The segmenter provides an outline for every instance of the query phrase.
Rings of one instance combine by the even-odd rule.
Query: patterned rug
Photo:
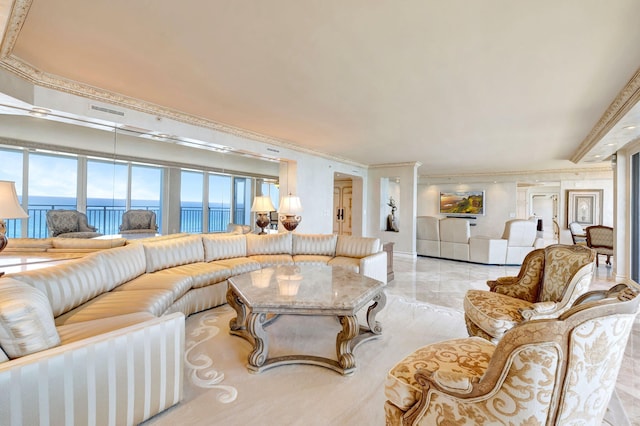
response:
[[[462,311],[410,301],[398,297],[390,296],[385,309],[376,316],[384,330],[380,338],[362,343],[354,352],[358,369],[350,376],[343,376],[329,369],[310,365],[289,365],[277,367],[255,374],[247,372],[246,363],[251,347],[244,339],[229,335],[229,320],[235,316],[233,309],[227,305],[193,315],[187,319],[184,388],[184,398],[181,403],[149,420],[146,425],[246,425],[250,424],[269,425],[384,425],[384,382],[387,371],[405,356],[421,346],[446,339],[466,336]],[[281,316],[268,327],[270,356],[300,353],[335,358],[335,339],[340,327],[337,319],[330,317]]]

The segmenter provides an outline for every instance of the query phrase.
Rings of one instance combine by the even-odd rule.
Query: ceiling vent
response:
[[[125,115],[124,111],[120,111],[105,107],[97,105],[91,104],[89,108],[93,111],[97,111],[109,114],[116,115],[122,117],[126,116]]]

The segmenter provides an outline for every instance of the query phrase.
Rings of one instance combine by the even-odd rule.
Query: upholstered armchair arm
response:
[[[531,252],[525,257],[519,273],[517,277],[501,277],[487,283],[491,291],[533,303],[537,300],[544,269],[544,249],[539,249]]]
[[[78,231],[81,232],[96,232],[98,228],[88,224],[88,220],[86,215],[82,213],[78,212]]]
[[[525,320],[540,319],[545,319],[556,318],[566,311],[571,308],[575,301],[582,295],[587,292],[592,280],[593,274],[593,263],[589,263],[580,268],[574,275],[566,288],[561,300],[556,302],[552,301],[547,301],[534,303],[530,309],[525,309],[521,310],[521,314]]]

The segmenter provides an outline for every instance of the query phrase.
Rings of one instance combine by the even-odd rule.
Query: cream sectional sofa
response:
[[[502,238],[496,238],[485,236],[471,236],[469,220],[462,218],[439,218],[431,216],[417,216],[417,232],[416,247],[418,255],[464,261],[476,263],[502,265],[520,265],[528,253],[535,249],[544,247],[544,240],[537,237],[536,223],[530,220],[516,219],[506,221]]]
[[[9,425],[28,424],[136,424],[181,401],[182,393],[185,316],[226,303],[227,279],[234,275],[270,266],[304,264],[325,264],[342,266],[384,282],[387,275],[387,258],[378,238],[283,233],[268,235],[242,234],[207,234],[138,240],[117,248],[97,251],[57,266],[5,275],[0,281],[0,387],[12,391],[0,393],[0,418]]]

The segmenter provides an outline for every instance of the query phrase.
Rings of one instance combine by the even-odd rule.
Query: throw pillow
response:
[[[0,346],[9,358],[13,359],[50,348],[60,344],[60,339],[54,321],[52,310],[48,299],[42,291],[21,282],[5,277],[0,288]]]

